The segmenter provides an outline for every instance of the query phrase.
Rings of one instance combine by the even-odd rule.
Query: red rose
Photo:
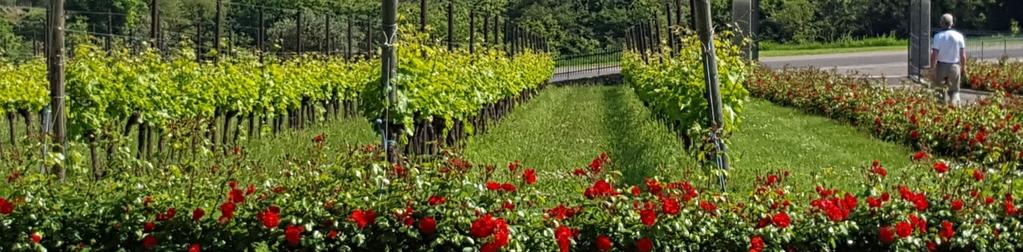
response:
[[[872,197],[873,196],[869,196],[866,198],[866,202],[867,202],[869,207],[872,208],[880,208],[882,204],[882,202],[880,199]]]
[[[506,202],[502,203],[502,208],[508,211],[513,211],[515,207],[514,203],[513,203],[510,201],[504,201]]]
[[[321,133],[317,135],[311,140],[315,143],[318,144],[322,144],[324,141],[324,135]]]
[[[1012,199],[1010,194],[1010,196],[1005,199],[1003,205],[1006,215],[1011,216],[1015,216],[1017,213],[1017,208],[1016,208]]]
[[[304,229],[302,226],[288,225],[285,230],[285,237],[287,241],[290,246],[296,246],[300,245],[303,231],[304,233]]]
[[[13,204],[2,197],[0,197],[0,214],[5,215],[10,215],[13,211]]]
[[[943,173],[947,172],[949,168],[947,164],[944,162],[939,161],[939,162],[934,163],[933,167],[936,172],[940,174]]]
[[[162,214],[158,213],[156,218],[158,222],[159,221],[166,221],[172,219],[176,214],[176,209],[174,208],[168,208],[165,213]]]
[[[913,229],[912,225],[909,222],[903,221],[896,224],[896,231],[899,236],[899,237],[903,238],[908,237],[912,234]]]
[[[407,169],[404,168],[400,163],[396,163],[393,167],[393,170],[396,176],[401,177],[405,177],[407,174]]]
[[[675,215],[679,214],[680,210],[681,207],[679,203],[676,199],[668,197],[661,199],[662,207],[662,211],[666,214],[671,215]]]
[[[495,225],[495,220],[489,213],[480,217],[472,222],[470,228],[470,234],[476,238],[484,238],[489,236],[494,233]]]
[[[497,218],[494,222],[495,231],[494,232],[494,242],[498,247],[502,247],[507,245],[510,241],[510,231],[507,224],[503,218]]]
[[[951,209],[954,211],[958,211],[962,210],[964,204],[962,200],[956,199],[951,202]]]
[[[444,197],[435,195],[428,198],[428,204],[434,206],[442,204],[446,201]]]
[[[558,244],[561,252],[567,252],[570,250],[571,240],[574,235],[574,231],[567,227],[562,225],[555,229],[555,237]]]
[[[492,181],[488,181],[486,184],[486,188],[491,191],[496,191],[501,189],[502,185],[499,183]]]
[[[984,200],[986,204],[992,204],[994,201],[993,197],[989,196],[984,199]]]
[[[199,221],[205,215],[205,211],[201,208],[195,208],[192,213],[192,217],[193,221]]]
[[[359,229],[364,229],[367,225],[371,224],[375,221],[376,217],[374,210],[365,210],[357,209],[352,212],[349,218],[352,221],[357,225]]]
[[[220,207],[221,213],[221,217],[217,220],[222,224],[229,222],[233,217],[236,206],[236,205],[230,201],[223,203]]]
[[[157,239],[152,235],[148,235],[143,238],[142,243],[144,248],[148,250],[154,248],[158,243]]]
[[[38,244],[41,242],[42,238],[42,237],[38,232],[34,232],[29,235],[30,241],[34,244]]]
[[[633,186],[631,189],[631,191],[632,195],[636,197],[640,196],[641,192],[641,189],[637,186]]]
[[[242,191],[238,189],[231,189],[229,193],[228,198],[231,202],[236,204],[239,203],[243,203],[245,199],[245,197]]]
[[[517,168],[521,165],[519,160],[517,160],[508,164],[508,168],[510,172],[515,172]]]
[[[246,189],[245,195],[252,195],[255,191],[255,186],[253,184],[249,184]]]
[[[943,239],[947,240],[952,238],[955,234],[952,223],[946,220],[944,220],[941,225],[941,229],[939,233],[939,234]]]
[[[604,180],[602,179],[597,181],[590,187],[585,190],[584,195],[585,196],[590,199],[602,197],[609,197],[614,196],[617,194],[612,185]]]
[[[912,158],[916,161],[922,160],[928,158],[929,156],[926,152],[922,151],[919,151],[915,153]]]
[[[522,177],[526,184],[531,185],[535,184],[537,179],[536,174],[534,169],[530,168],[529,168],[524,171]]]
[[[420,232],[424,235],[428,235],[426,236],[433,235],[436,231],[436,224],[437,226],[436,220],[432,217],[425,217],[421,219],[420,219],[418,223],[418,227]]]
[[[936,251],[938,250],[937,245],[936,243],[932,241],[928,241],[926,244],[927,250],[931,252]]]
[[[578,176],[584,176],[586,175],[586,171],[580,168],[577,168],[573,171],[573,175]]]
[[[647,252],[652,251],[653,247],[653,241],[648,238],[644,237],[636,241],[635,246],[636,246],[636,250],[640,252]]]
[[[257,216],[265,228],[271,229],[276,228],[279,224],[280,218],[279,214],[280,210],[277,206],[272,206],[262,212],[258,213]]]
[[[151,222],[146,222],[145,224],[144,222],[143,229],[144,233],[148,233],[153,231],[155,228],[155,223]]]
[[[652,227],[655,223],[657,218],[657,212],[652,209],[646,209],[640,210],[641,222],[648,227]]]
[[[765,246],[763,239],[759,236],[752,236],[750,240],[750,244],[749,251],[752,252],[759,252],[764,250]]]
[[[327,233],[326,237],[328,240],[332,240],[336,239],[338,235],[338,231],[336,230],[331,230]]]
[[[710,213],[714,213],[717,209],[716,205],[713,203],[709,201],[700,201],[699,204],[702,209],[706,212]]]
[[[913,202],[918,211],[922,212],[926,210],[929,206],[927,199],[923,193],[921,192]]]
[[[985,176],[985,175],[982,170],[978,168],[979,169],[974,169],[973,174],[973,176],[977,182],[979,182],[983,180]]]
[[[877,166],[872,166],[871,170],[872,172],[880,177],[886,177],[887,173],[886,169],[883,167],[879,165],[875,165]]]
[[[501,186],[502,190],[503,190],[507,192],[514,192],[516,191],[516,187],[513,184],[509,183],[505,183]]]
[[[882,226],[879,231],[879,239],[882,243],[887,244],[891,244],[895,239],[895,231],[892,227],[888,226]]]
[[[788,213],[783,212],[779,212],[779,213],[773,216],[772,221],[776,227],[782,228],[786,228],[790,226],[791,222],[789,215],[786,214]]]
[[[915,130],[912,130],[910,133],[911,138],[914,139],[919,139],[919,132]]]
[[[192,243],[194,244],[191,244],[188,250],[188,252],[201,252],[201,245],[197,243]]]
[[[613,241],[608,236],[604,235],[599,235],[596,240],[596,244],[598,251],[603,252],[607,252],[612,250],[613,248]]]

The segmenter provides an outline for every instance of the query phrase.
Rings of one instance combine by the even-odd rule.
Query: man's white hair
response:
[[[954,24],[954,18],[952,14],[947,13],[943,15],[942,14],[940,21],[940,26],[943,28],[951,28]]]

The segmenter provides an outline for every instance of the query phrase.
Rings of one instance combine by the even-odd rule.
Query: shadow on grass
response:
[[[647,128],[643,123],[651,120],[645,108],[639,108],[638,101],[631,103],[627,93],[632,91],[626,88],[608,88],[603,90],[605,121],[604,127],[608,134],[610,147],[608,153],[623,174],[625,182],[631,184],[637,184],[642,183],[644,178],[651,177],[658,174],[660,163],[657,162],[666,158],[655,156],[663,154],[655,146],[655,140],[650,135],[643,132]]]

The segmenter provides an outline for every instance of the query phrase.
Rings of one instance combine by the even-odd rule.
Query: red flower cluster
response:
[[[10,215],[13,211],[13,204],[2,197],[0,197],[0,214],[5,215]]]
[[[301,226],[292,225],[288,225],[285,230],[285,238],[287,242],[290,246],[297,246],[301,244],[302,233],[304,232],[304,228]]]
[[[636,241],[635,245],[636,247],[636,251],[641,252],[649,252],[653,250],[653,241],[648,238],[644,237]]]
[[[545,218],[552,218],[559,221],[572,218],[577,214],[582,211],[582,207],[570,208],[563,205],[558,205],[558,206],[547,211]]]
[[[790,217],[787,213],[783,212],[779,212],[772,217],[772,222],[776,227],[781,228],[783,229],[788,227],[791,225],[791,221]]]
[[[193,210],[192,215],[192,219],[197,222],[201,220],[201,218],[205,215],[205,211],[201,208],[197,208]]]
[[[640,215],[641,222],[648,227],[652,227],[656,223],[657,217],[657,213],[654,209],[654,205],[650,203],[646,203],[644,207],[639,211]]]
[[[601,252],[607,252],[612,250],[614,246],[613,242],[610,237],[609,237],[605,235],[599,235],[596,239],[596,246],[598,251]]]
[[[442,204],[446,202],[446,200],[444,197],[436,195],[429,197],[428,202],[429,205],[434,206]]]
[[[982,182],[985,177],[985,175],[981,168],[977,168],[973,170],[973,174],[972,174],[974,178],[977,182]]]
[[[661,198],[662,212],[663,212],[668,215],[676,215],[680,213],[681,206],[678,200],[668,197],[663,197],[665,198]]]
[[[923,160],[929,158],[929,156],[926,152],[922,151],[919,151],[915,153],[912,158],[914,161],[918,161]]]
[[[487,238],[493,235],[493,240],[483,245],[480,251],[487,252],[494,252],[498,251],[509,243],[510,239],[510,232],[507,224],[503,218],[495,218],[489,214],[485,214],[472,222],[470,229],[470,234],[477,239],[482,239]]]
[[[874,160],[872,163],[871,170],[872,172],[880,177],[886,177],[887,173],[886,169],[882,166],[878,160]]]
[[[1007,216],[1014,216],[1018,213],[1018,209],[1015,207],[1013,198],[1011,194],[1006,194],[1006,198],[1003,203],[1003,207]]]
[[[523,181],[528,185],[532,185],[535,184],[537,179],[535,170],[531,168],[528,168],[523,172],[522,177]]]
[[[257,214],[257,218],[258,218],[265,228],[271,229],[275,228],[279,225],[280,219],[280,209],[276,206],[272,206]]]
[[[570,251],[571,241],[577,234],[579,230],[571,229],[566,226],[562,225],[555,229],[555,233],[554,234],[560,250],[562,252],[566,252]]]
[[[895,239],[895,230],[890,226],[882,226],[879,230],[879,240],[883,243],[887,244],[891,244]]]
[[[591,172],[595,174],[600,173],[603,167],[606,163],[610,161],[609,156],[605,153],[601,153],[598,157],[592,160],[588,167],[590,171]]]
[[[319,145],[324,143],[325,139],[324,135],[325,134],[321,133],[317,135],[311,140],[316,144]]]
[[[29,237],[30,241],[34,244],[38,244],[41,242],[42,238],[42,237],[38,232],[34,232],[29,235]]]
[[[157,221],[167,221],[175,217],[176,213],[176,209],[174,208],[169,208],[164,212],[166,213],[157,213],[156,218]]]
[[[518,169],[517,168],[521,166],[521,164],[519,160],[517,160],[508,164],[508,168],[510,172],[514,172]]]
[[[493,181],[487,181],[486,186],[487,190],[491,191],[504,192],[515,192],[516,188],[513,184],[509,183],[500,183]]]
[[[875,208],[880,208],[884,202],[886,202],[890,200],[890,195],[888,192],[884,192],[880,197],[876,198],[872,196],[867,196],[866,201],[869,207],[872,208],[877,209]]]
[[[436,220],[432,217],[424,217],[419,220],[418,227],[421,233],[428,236],[436,233],[436,228],[437,224]]]
[[[898,188],[901,198],[906,201],[914,204],[914,205],[918,211],[925,211],[929,206],[926,195],[922,192],[919,193],[915,193],[902,184]]]
[[[597,181],[590,187],[585,190],[584,196],[590,199],[604,197],[611,197],[617,195],[617,193],[611,184],[602,179]]]
[[[224,224],[230,222],[233,218],[236,207],[235,203],[229,201],[224,203],[220,206],[221,215],[219,219],[218,220],[219,223]]]
[[[947,172],[949,168],[947,164],[946,163],[942,161],[939,161],[933,164],[933,166],[934,170],[938,173],[941,174]]]
[[[715,213],[715,212],[717,209],[717,207],[713,202],[709,201],[702,200],[699,203],[699,207],[700,205],[701,209],[708,213]]]
[[[955,233],[953,226],[953,225],[950,221],[944,220],[941,225],[941,229],[939,233],[940,237],[946,240],[950,239],[954,237]]]
[[[811,201],[811,206],[817,211],[823,212],[831,221],[836,222],[844,221],[856,207],[858,199],[849,193],[845,193],[844,197],[839,197],[836,195],[834,190],[825,189],[819,186],[817,188],[820,198]]]
[[[376,213],[372,210],[365,210],[357,209],[350,214],[349,219],[356,224],[359,229],[363,229],[367,226],[375,221],[376,217]]]
[[[147,235],[142,239],[142,243],[143,247],[147,250],[150,250],[154,248],[158,245],[158,241],[155,236],[151,235]]]
[[[953,200],[950,204],[951,208],[951,210],[955,211],[959,211],[962,210],[964,203],[962,200],[958,199],[955,199],[957,200]]]
[[[764,251],[765,247],[765,244],[761,236],[754,236],[750,238],[750,244],[749,251],[752,252],[759,252]]]

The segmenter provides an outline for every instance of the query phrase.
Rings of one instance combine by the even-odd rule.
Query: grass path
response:
[[[470,141],[466,146],[465,152],[467,157],[477,163],[503,164],[512,160],[521,160],[524,165],[535,167],[541,172],[568,172],[577,167],[582,167],[601,151],[606,151],[623,174],[627,183],[640,183],[643,178],[657,175],[668,178],[692,177],[705,174],[684,152],[667,127],[656,121],[629,88],[621,86],[572,86],[550,88],[528,103],[521,106],[491,131]],[[902,174],[899,169],[907,165],[911,151],[901,145],[875,140],[866,133],[842,123],[772,104],[762,100],[752,100],[746,108],[746,117],[741,131],[734,135],[730,144],[732,159],[730,186],[732,192],[747,192],[756,176],[768,171],[787,170],[792,174],[790,182],[794,189],[809,191],[814,185],[824,181],[830,186],[849,189],[853,182],[862,177],[862,169],[873,160],[880,160],[894,174]]]
[[[512,160],[520,160],[524,165],[535,167],[540,171],[555,172],[569,172],[576,167],[582,167],[601,152],[607,152],[621,171],[627,183],[639,183],[643,178],[663,174],[678,174],[679,169],[685,170],[694,167],[690,159],[684,156],[681,145],[673,138],[668,128],[651,118],[650,113],[639,101],[631,90],[617,86],[575,86],[571,87],[551,87],[528,103],[522,105],[491,131],[470,141],[467,145],[465,151],[467,157],[477,163],[487,163],[502,164]]]
[[[734,166],[740,170],[732,173],[732,181],[753,181],[756,175],[773,170],[789,170],[792,175],[791,181],[796,188],[811,188],[820,181],[828,181],[829,185],[841,188],[849,188],[852,181],[862,178],[864,169],[874,160],[878,160],[895,175],[901,174],[903,168],[910,164],[909,158],[913,151],[901,145],[877,140],[863,131],[839,122],[827,118],[807,114],[797,110],[776,105],[764,100],[752,100],[745,109],[745,118],[741,130],[732,136],[730,145]]]

